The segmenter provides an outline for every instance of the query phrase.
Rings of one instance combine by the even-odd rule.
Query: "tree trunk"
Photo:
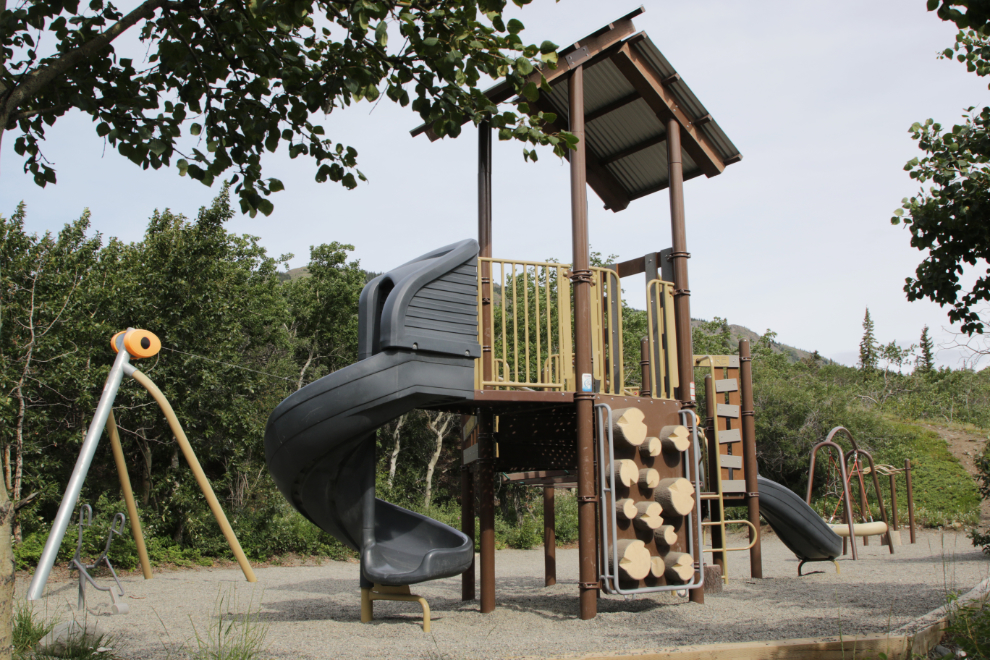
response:
[[[297,391],[303,387],[304,376],[312,362],[314,355],[315,348],[314,344],[311,344],[307,360],[306,361],[301,369],[299,377],[297,384]]]
[[[5,482],[0,487],[0,660],[10,660],[13,648],[12,630],[14,603],[15,577],[12,543],[11,523],[13,518],[13,505],[8,497]]]
[[[393,486],[397,465],[397,459],[400,452],[401,444],[401,436],[400,431],[406,419],[406,415],[402,415],[396,420],[396,424],[393,430],[394,447],[390,459],[389,474],[387,483],[390,490]]]
[[[144,439],[139,438],[137,444],[143,460],[142,462],[143,468],[141,472],[140,493],[143,507],[149,507],[151,488],[152,462],[152,455],[150,446]]]
[[[427,511],[430,510],[432,494],[432,481],[436,465],[439,459],[442,449],[442,442],[449,429],[454,418],[454,415],[450,413],[440,412],[435,413],[435,418],[431,413],[427,412],[427,425],[430,431],[434,433],[436,437],[436,442],[435,449],[428,464],[426,478],[426,487],[424,499],[424,504]]]

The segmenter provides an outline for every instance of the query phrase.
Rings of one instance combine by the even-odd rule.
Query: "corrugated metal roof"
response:
[[[560,64],[557,69],[540,71],[550,82],[550,89],[541,91],[538,108],[558,114],[558,126],[566,128],[568,120],[570,74],[577,65],[584,69],[584,103],[586,118],[585,139],[588,161],[588,182],[614,211],[622,210],[632,200],[666,188],[670,184],[666,145],[667,117],[673,116],[687,130],[682,132],[682,160],[685,179],[705,174],[713,176],[742,158],[739,151],[671,64],[645,33],[636,33],[631,19],[644,11],[640,8],[559,52]],[[485,92],[496,104],[508,101],[512,94],[512,86],[503,81]],[[412,131],[413,136],[427,131],[431,140],[438,139],[425,123]]]
[[[621,186],[629,200],[666,188],[669,183],[666,143],[656,144],[614,160],[614,156],[665,135],[667,127],[644,99],[640,98],[586,123],[586,146],[592,156],[598,159]],[[609,57],[585,65],[585,113],[591,114],[635,93],[636,89],[619,68]],[[659,80],[669,79],[678,73],[646,34],[639,34],[630,44]],[[708,115],[708,111],[682,78],[665,85],[681,110],[694,122]],[[713,119],[699,125],[698,129],[711,144],[723,162],[735,162],[741,158],[739,151]],[[550,90],[543,93],[545,99],[562,120],[561,125],[567,125],[569,88],[568,77],[553,81]],[[682,155],[685,179],[701,174],[701,168],[686,151]]]

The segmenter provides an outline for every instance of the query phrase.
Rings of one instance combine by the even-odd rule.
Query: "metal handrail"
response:
[[[752,539],[747,546],[739,547],[704,548],[702,552],[725,552],[750,550],[754,546],[758,539],[758,531],[754,524],[747,520],[725,520],[721,522],[702,522],[702,527],[723,525],[723,531],[725,525],[736,524],[743,524],[747,525],[755,532]],[[723,532],[723,539],[727,537]],[[727,579],[727,576],[722,577]]]
[[[650,362],[650,373],[651,393],[653,398],[673,399],[675,390],[679,385],[679,376],[677,372],[676,360],[667,358],[678,354],[674,329],[673,283],[656,279],[649,282],[647,288],[647,313]]]

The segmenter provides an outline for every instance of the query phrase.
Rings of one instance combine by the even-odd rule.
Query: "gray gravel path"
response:
[[[240,612],[252,602],[261,622],[268,626],[268,656],[279,658],[468,658],[546,657],[665,648],[681,645],[885,632],[899,627],[945,603],[946,590],[966,592],[988,576],[990,563],[962,533],[922,532],[917,544],[900,546],[892,557],[874,536],[857,561],[840,559],[841,575],[829,564],[812,564],[808,569],[821,571],[799,579],[796,575],[797,562],[776,537],[768,534],[763,543],[764,580],[748,580],[748,553],[729,554],[730,581],[721,595],[709,595],[703,607],[668,594],[630,600],[604,596],[599,602],[599,616],[590,622],[577,620],[577,550],[558,550],[558,585],[544,588],[542,550],[497,552],[497,609],[493,614],[480,615],[476,602],[461,603],[459,577],[416,586],[413,591],[427,597],[433,611],[433,632],[428,636],[420,629],[418,604],[376,602],[376,621],[371,625],[361,625],[356,562],[329,562],[321,566],[259,568],[257,584],[247,584],[238,569],[191,569],[158,574],[149,582],[137,574],[123,578],[131,614],[109,616],[108,597],[90,590],[91,614],[103,629],[122,634],[121,655],[126,658],[177,658],[192,641],[194,628],[206,632],[217,619],[219,597],[227,598],[222,609],[226,620],[230,595],[235,595]],[[47,608],[71,618],[76,597],[74,580],[49,583]]]

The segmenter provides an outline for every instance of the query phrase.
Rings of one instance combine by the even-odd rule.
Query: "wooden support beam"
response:
[[[615,268],[620,278],[645,273],[645,257],[639,257],[615,265]]]
[[[707,176],[715,176],[721,173],[726,165],[719,155],[717,150],[697,127],[693,125],[693,118],[689,117],[680,106],[672,94],[657,77],[650,66],[636,50],[628,44],[623,44],[611,58],[627,79],[642,96],[661,120],[665,123],[670,119],[675,119],[681,127],[681,142],[684,149]]]
[[[640,152],[654,146],[663,144],[666,140],[666,135],[661,134],[650,138],[619,151],[599,159],[599,163],[604,166]]]
[[[598,195],[607,209],[617,212],[625,209],[628,205],[630,200],[624,188],[604,166],[600,165],[598,160],[591,151],[586,151],[586,160],[585,164],[586,176],[586,182]],[[540,99],[530,106],[544,112],[552,112],[558,116],[558,122],[546,125],[547,130],[552,131],[562,130],[563,118],[567,116],[567,112],[560,112],[551,104],[546,96],[541,95]],[[568,150],[564,156],[570,162],[572,152]]]
[[[663,182],[663,183],[648,187],[630,194],[628,200],[633,201],[665,189],[669,186],[669,182]],[[691,180],[705,174],[704,170],[698,169],[693,170],[693,171],[685,173],[683,179],[685,181]]]

